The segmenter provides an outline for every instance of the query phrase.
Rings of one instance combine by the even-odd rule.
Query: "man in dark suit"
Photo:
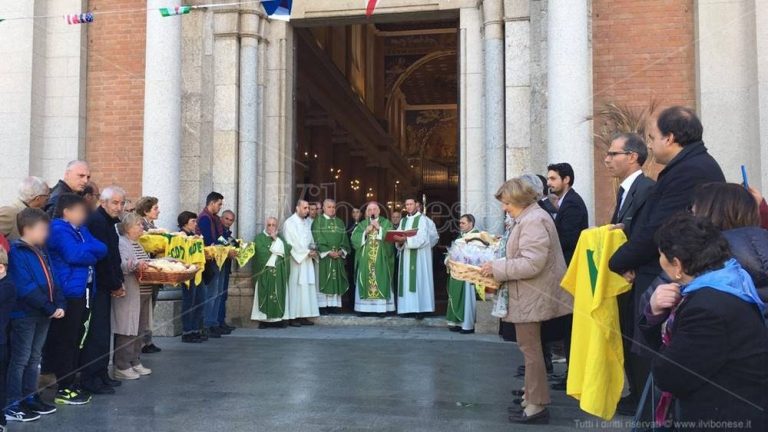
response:
[[[556,228],[566,264],[570,264],[581,232],[589,226],[587,209],[582,197],[573,189],[574,179],[574,170],[568,162],[548,165],[547,184],[551,192],[558,197],[557,213],[554,215]],[[570,315],[563,320],[565,338],[563,342],[566,359],[569,355],[572,316]],[[552,385],[552,389],[562,391],[566,390],[567,372],[566,375]]]
[[[548,170],[547,183],[550,191],[558,197],[558,208],[555,217],[555,223],[566,264],[570,264],[571,259],[575,250],[581,231],[588,228],[588,212],[582,197],[573,189],[574,179],[574,171],[570,164],[566,163],[550,164]]]
[[[708,152],[702,140],[703,126],[691,108],[675,106],[662,111],[650,129],[651,148],[657,162],[666,166],[659,174],[657,182],[648,195],[643,205],[639,207],[628,233],[629,241],[617,250],[610,260],[609,266],[612,271],[624,275],[627,280],[633,283],[633,332],[638,333],[636,318],[643,312],[636,309],[641,295],[661,272],[657,243],[653,240],[657,229],[672,216],[690,208],[694,191],[699,185],[712,182],[724,182],[725,178],[718,164]],[[649,372],[647,360],[644,365],[637,362],[633,363],[633,387],[640,391]],[[632,350],[646,357],[651,355],[645,348],[633,343]],[[634,370],[635,365],[644,370]]]
[[[611,224],[623,224],[625,233],[631,232],[632,222],[638,211],[644,204],[655,182],[643,174],[642,167],[648,157],[648,148],[642,137],[634,133],[617,133],[613,138],[604,160],[605,165],[610,174],[621,182],[618,191],[615,209],[611,220]],[[617,411],[623,415],[633,415],[647,375],[649,364],[645,358],[630,351],[635,319],[634,311],[636,302],[633,297],[633,292],[627,292],[617,297],[624,352],[624,366],[629,385],[629,394],[620,400]]]

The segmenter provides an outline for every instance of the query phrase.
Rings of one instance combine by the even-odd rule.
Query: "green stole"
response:
[[[406,251],[409,255],[409,292],[416,293],[416,265],[418,249],[411,249],[407,250],[404,248],[401,252],[399,270],[400,274],[398,280],[398,290],[399,296],[403,297],[403,285],[405,276],[403,270],[404,255]],[[421,213],[414,218],[415,219],[410,229],[418,229],[420,221]],[[401,230],[405,230],[407,217],[401,220],[399,228]]]
[[[448,304],[446,314],[446,320],[455,323],[460,323],[464,321],[465,306],[464,295],[475,295],[474,291],[470,294],[465,292],[466,282],[464,281],[457,280],[449,276],[447,287],[448,295]],[[475,228],[474,228],[468,232],[460,234],[459,239],[463,238],[467,234],[480,232]]]

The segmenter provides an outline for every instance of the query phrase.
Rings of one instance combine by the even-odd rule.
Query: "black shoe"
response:
[[[158,353],[162,351],[160,348],[153,344],[149,344],[149,345],[144,346],[141,351],[144,354],[151,354]]]
[[[116,390],[112,387],[106,386],[100,379],[96,378],[87,381],[81,384],[82,389],[93,395],[99,395],[114,394]]]
[[[197,333],[194,333],[198,335],[201,341],[201,342],[205,342],[209,340],[207,330],[202,330],[203,331],[201,331]]]
[[[109,387],[118,387],[122,385],[122,382],[111,378],[106,374],[100,377],[103,384]]]
[[[462,329],[461,328],[460,326],[450,326],[448,327],[449,331],[454,332],[458,332]]]
[[[21,402],[21,406],[27,410],[37,414],[43,415],[47,415],[55,413],[58,409],[53,405],[43,402],[38,395],[30,397]]]
[[[567,377],[563,378],[562,378],[556,382],[551,385],[551,389],[557,391],[565,391],[567,387]]]
[[[522,397],[520,398],[515,398],[513,401],[514,404],[519,406],[520,405],[521,405],[524,400]]]
[[[545,408],[541,411],[531,416],[527,416],[524,411],[517,415],[513,415],[508,418],[511,423],[530,424],[549,424],[549,412],[547,408]]]
[[[182,343],[201,343],[202,341],[199,336],[193,333],[188,333],[190,334],[184,334],[181,339]]]
[[[232,331],[236,330],[237,327],[229,325],[225,323],[221,325],[221,327],[225,328],[231,332]]]
[[[552,374],[554,370],[552,360],[552,356],[551,352],[545,352],[544,355],[544,361],[546,369],[547,374]]]
[[[270,327],[270,325],[268,323],[264,322],[260,322],[258,326],[259,329],[265,329]]]
[[[320,308],[320,315],[329,315],[330,313],[330,312],[329,308]]]
[[[629,396],[622,397],[618,403],[616,412],[620,415],[627,416],[633,416],[636,414],[638,403],[637,399],[632,395],[627,395]]]
[[[525,393],[524,390],[512,390],[511,393],[513,396],[520,397],[524,396]]]
[[[313,326],[314,324],[314,322],[306,318],[301,318],[297,321],[303,326]]]
[[[517,369],[515,377],[521,377],[525,375],[525,365],[522,365],[517,368]]]
[[[279,321],[276,326],[279,328],[283,328],[283,329],[288,327],[288,322],[284,321]]]
[[[19,404],[15,404],[8,407],[4,410],[5,419],[8,421],[23,422],[29,422],[34,421],[40,419],[41,415],[30,411],[23,407]]]
[[[414,318],[419,321],[423,320],[425,318],[425,314],[422,313],[418,313],[414,315]]]
[[[222,335],[229,335],[233,332],[228,327],[220,326],[216,328],[218,329],[218,332]]]
[[[209,338],[221,338],[221,336],[222,336],[217,327],[211,327],[207,329],[207,334]]]
[[[297,320],[290,320],[288,325],[292,327],[300,327],[303,325]]]
[[[467,330],[462,329],[461,331],[460,329],[460,334],[473,334],[475,333],[475,329]]]

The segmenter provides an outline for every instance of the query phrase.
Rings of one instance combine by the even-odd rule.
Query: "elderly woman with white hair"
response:
[[[18,213],[25,208],[37,208],[41,209],[45,207],[51,192],[45,181],[38,177],[31,176],[24,179],[18,186],[18,197],[11,205],[0,207],[0,234],[4,235],[10,241],[18,240],[19,236],[16,217]]]
[[[143,234],[142,217],[134,213],[126,213],[117,225],[121,263],[121,267],[124,277],[125,296],[114,298],[112,302],[112,329],[115,335],[114,365],[114,378],[121,380],[135,380],[142,376],[151,374],[151,370],[143,366],[140,359],[141,349],[143,344],[141,330],[147,328],[148,311],[151,306],[151,296],[140,296],[140,286],[135,272],[145,269],[150,258],[138,242],[139,237]]]

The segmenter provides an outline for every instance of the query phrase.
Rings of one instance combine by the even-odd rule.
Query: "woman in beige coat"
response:
[[[142,218],[134,213],[126,213],[117,227],[119,238],[119,248],[121,259],[121,267],[124,274],[125,296],[112,299],[112,330],[115,334],[115,342],[114,361],[115,365],[114,378],[122,380],[132,380],[137,379],[141,376],[151,374],[151,370],[143,366],[139,358],[142,346],[142,338],[139,331],[148,324],[141,319],[148,317],[147,313],[142,314],[142,310],[150,307],[151,296],[141,296],[139,283],[135,271],[146,269],[146,262],[149,257],[138,242],[139,237],[143,234]]]
[[[517,178],[505,182],[494,196],[502,203],[502,208],[514,220],[506,246],[506,257],[484,264],[482,272],[505,284],[509,293],[508,315],[503,320],[515,324],[517,343],[524,356],[525,362],[524,394],[521,404],[522,410],[509,418],[512,423],[548,423],[549,413],[546,407],[550,402],[549,391],[540,338],[541,322],[572,313],[573,298],[559,287],[566,270],[566,266],[552,217],[538,206],[538,192],[527,181]]]

